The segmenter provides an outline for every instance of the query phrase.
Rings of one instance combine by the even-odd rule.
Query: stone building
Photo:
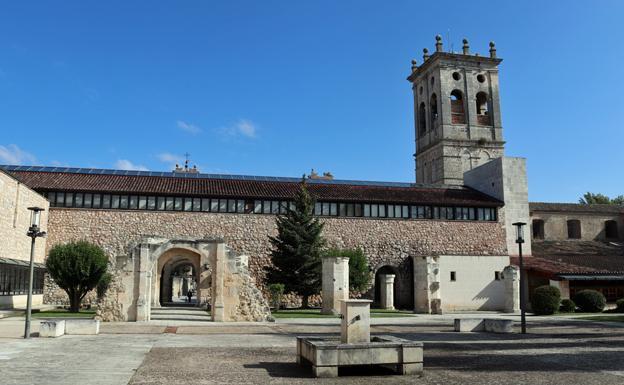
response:
[[[423,65],[413,64],[409,80],[414,91],[416,183],[404,183],[340,180],[329,174],[307,180],[308,189],[316,201],[315,212],[325,224],[324,235],[330,247],[363,249],[375,277],[372,288],[364,295],[385,306],[430,313],[464,310],[517,310],[517,271],[509,265],[517,250],[512,223],[543,219],[542,234],[561,234],[561,220],[573,225],[575,218],[564,218],[555,211],[529,206],[525,159],[505,157],[500,110],[498,71],[499,60],[493,42],[488,57],[470,54],[466,40],[461,53],[444,52],[438,36],[434,54],[425,53]],[[290,178],[203,174],[187,165],[172,172],[157,172],[20,166],[0,166],[10,176],[50,200],[47,249],[56,244],[84,239],[99,245],[108,253],[115,280],[100,308],[103,320],[149,320],[152,308],[169,305],[179,293],[182,272],[188,285],[197,289],[197,306],[209,305],[216,320],[258,320],[266,317],[266,301],[262,295],[264,268],[271,263],[268,236],[276,234],[275,218],[289,207],[302,180]],[[594,222],[604,221],[604,232],[585,226],[579,237],[612,236],[615,228],[621,240],[622,215],[611,213]],[[546,240],[526,237],[525,255],[532,255],[532,239],[540,252]],[[564,277],[555,274],[545,277],[549,283],[557,284]],[[20,234],[2,233],[2,242]],[[394,282],[392,290],[380,287],[382,282]],[[0,190],[13,194],[8,186]]]
[[[48,200],[6,172],[0,170],[0,308],[25,307],[28,287],[29,265],[31,246],[31,238],[26,235],[28,229],[31,223],[31,213],[27,208],[36,206],[45,210],[42,214],[41,222],[43,231],[47,230]],[[34,261],[35,265],[33,291],[33,305],[42,304],[44,284],[44,265],[46,242],[45,238],[38,238],[35,247]]]
[[[600,290],[610,302],[624,297],[624,207],[617,205],[594,205],[559,203],[536,203],[530,203],[531,221],[531,232],[533,248],[533,256],[527,263],[529,291],[538,286],[548,284],[559,287],[564,298],[573,297],[576,292],[586,289]]]

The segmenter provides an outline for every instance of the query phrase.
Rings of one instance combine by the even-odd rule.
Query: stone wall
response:
[[[47,232],[47,223],[49,203],[46,198],[37,193],[4,172],[0,170],[0,257],[30,261],[31,239],[26,234],[30,226],[31,212],[28,207],[38,206],[45,209],[40,220],[42,230]],[[35,262],[43,263],[45,256],[46,238],[37,238],[35,252]]]
[[[270,263],[270,244],[267,236],[276,234],[275,215],[224,214],[193,212],[158,212],[53,208],[50,213],[48,248],[59,243],[84,239],[100,245],[110,257],[112,269],[116,268],[117,261],[126,260],[136,242],[144,235],[152,235],[170,238],[183,237],[209,238],[220,237],[236,253],[249,255],[249,271],[251,276],[263,290],[264,267]],[[330,247],[362,248],[373,270],[385,265],[400,266],[411,256],[428,255],[484,256],[489,255],[506,255],[505,234],[500,222],[453,221],[437,220],[413,220],[338,218],[324,218],[324,234]],[[296,306],[299,300],[290,295],[282,298],[287,306]],[[64,298],[64,293],[57,290],[57,294],[48,293],[47,298]],[[320,297],[311,299],[311,304],[318,304]]]

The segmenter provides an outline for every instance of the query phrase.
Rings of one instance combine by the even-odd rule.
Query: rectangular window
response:
[[[432,214],[433,219],[439,219],[440,217],[440,208],[438,207],[433,207],[433,212],[432,210],[433,216]]]
[[[148,202],[147,206],[148,210],[155,210],[156,208],[156,197],[154,196],[149,196],[148,198]]]
[[[217,210],[221,213],[223,213],[227,212],[227,199],[219,199],[219,210]]]
[[[330,206],[329,202],[322,202],[322,215],[324,216],[328,216],[330,213]]]
[[[92,205],[93,208],[100,208],[101,206],[101,195],[99,194],[93,194],[93,198]]]
[[[405,205],[403,205],[402,208],[402,218],[409,218],[409,206]]]
[[[477,219],[475,217],[475,209],[473,208],[469,208],[469,220],[473,220]]]
[[[236,212],[239,213],[245,213],[245,201],[243,200],[237,200],[236,203]]]
[[[288,202],[286,201],[280,201],[280,214],[286,214],[288,205]]]
[[[337,216],[338,214],[338,204],[336,203],[330,203],[330,215],[333,216]]]
[[[89,193],[85,193],[87,194],[84,194],[84,199],[83,206],[87,208],[90,208],[92,205],[92,201],[93,195]]]
[[[111,195],[111,208],[114,209],[118,209],[120,206],[120,196],[118,195]]]
[[[485,209],[484,210],[484,220],[486,221],[490,221],[491,219],[491,209],[487,208]]]
[[[177,211],[181,211],[183,206],[183,198],[181,197],[175,197],[174,202],[174,210]]]
[[[219,210],[219,200],[217,199],[211,199],[211,203],[210,210],[212,212],[218,212]]]
[[[53,207],[56,205],[56,196],[55,192],[48,192],[46,195],[46,196],[50,203],[50,206]],[[2,293],[0,290],[0,294]]]
[[[193,198],[192,201],[192,211],[201,211],[201,199],[199,198]]]
[[[111,208],[111,195],[107,194],[104,194],[102,197],[102,208],[107,209]]]
[[[255,202],[250,200],[247,200],[244,202],[245,206],[245,213],[254,213],[255,211]]]
[[[139,208],[138,206],[139,204],[139,197],[135,195],[131,195],[129,199],[129,208],[135,210]]]
[[[74,207],[79,207],[79,208],[83,207],[83,194],[81,193],[76,193],[74,198]]]
[[[279,201],[271,201],[271,213],[274,214],[278,214],[279,212]]]
[[[230,199],[229,199],[227,204],[228,204],[227,212],[232,213],[236,212],[236,200]]]
[[[207,198],[202,198],[201,201],[201,210],[204,211],[209,211],[210,209],[210,200]]]
[[[253,213],[258,214],[262,213],[262,201],[260,200],[255,200],[254,203]]]
[[[192,211],[193,209],[193,198],[184,198],[183,210],[186,211]]]
[[[355,217],[362,217],[363,215],[363,205],[361,204],[355,204],[354,207],[354,211]]]
[[[166,197],[166,203],[165,210],[169,211],[173,211],[174,207],[174,203],[175,201],[174,197]]]
[[[348,216],[347,215],[347,204],[343,203],[340,203],[339,206],[338,211],[338,215],[342,217]]]
[[[346,216],[353,217],[355,216],[355,205],[353,204],[347,204],[347,212]]]
[[[482,221],[483,221],[485,216],[483,208],[478,208],[477,211],[477,220]]]
[[[120,203],[119,207],[122,209],[128,209],[129,197],[126,195],[122,196],[120,196]]]
[[[73,193],[66,193],[65,196],[65,207],[72,207],[73,205]]]
[[[364,217],[370,217],[371,215],[371,205],[369,204],[364,204],[364,214],[363,212]]]
[[[387,205],[387,217],[390,218],[394,218],[395,214],[395,206],[393,205]]]
[[[318,216],[322,215],[322,204],[319,202],[317,202],[315,203],[314,214]]]
[[[379,215],[379,205],[375,204],[374,204],[372,205],[371,206],[371,217],[378,217]]]
[[[167,202],[168,198],[162,197],[158,196],[160,197],[157,197],[157,210],[158,210],[162,211],[167,209]]]
[[[290,210],[293,211],[296,209],[296,206],[294,202],[292,201],[290,201],[289,204]]]
[[[138,209],[141,210],[146,210],[147,208],[147,197],[145,196],[139,196],[138,199]]]
[[[456,273],[455,271],[451,271],[450,274],[450,281],[454,282],[455,280],[456,282]]]

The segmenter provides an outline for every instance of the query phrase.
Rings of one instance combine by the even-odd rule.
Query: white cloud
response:
[[[158,160],[169,165],[173,168],[176,165],[181,165],[184,163],[184,159],[180,156],[166,152],[162,153],[161,153],[156,156]]]
[[[194,135],[198,134],[202,132],[202,130],[199,126],[179,120],[178,122],[177,120],[177,127],[182,130],[189,133]]]
[[[19,165],[28,164],[26,163],[34,164],[36,161],[36,157],[28,152],[24,151],[14,144],[10,144],[6,146],[0,145],[0,162],[6,164]]]
[[[135,164],[128,160],[124,159],[120,159],[116,161],[115,166],[117,169],[126,170],[145,171],[149,171],[149,169],[143,165],[139,165]]]
[[[225,127],[223,127],[218,130],[221,134],[229,136],[241,136],[249,138],[256,138],[257,127],[252,121],[245,119],[239,119],[235,124]]]

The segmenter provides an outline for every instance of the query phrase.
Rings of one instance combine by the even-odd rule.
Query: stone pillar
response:
[[[414,257],[414,312],[418,313],[437,314],[442,314],[442,309],[440,287],[440,281],[438,257]]]
[[[137,311],[136,316],[136,321],[150,321],[150,316],[151,304],[149,301],[149,293],[151,289],[151,273],[149,270],[149,255],[150,253],[148,244],[142,244],[139,249],[138,262],[138,291],[136,299],[137,303],[136,307]]]
[[[224,295],[224,281],[226,252],[224,243],[219,243],[216,247],[216,251],[213,256],[212,285],[212,296],[211,317],[214,322],[225,322]]]
[[[505,292],[505,306],[503,311],[507,313],[514,313],[520,311],[520,293],[519,270],[516,266],[510,265],[505,267],[502,273],[502,278],[504,282]]]
[[[382,309],[394,310],[393,302],[394,300],[394,286],[395,274],[381,274],[380,277],[380,286],[381,302],[380,304]]]
[[[370,308],[371,300],[362,300],[349,299],[341,301],[341,343],[370,343]]]
[[[341,301],[349,299],[349,257],[324,257],[322,261],[322,314],[339,314],[341,311]]]

